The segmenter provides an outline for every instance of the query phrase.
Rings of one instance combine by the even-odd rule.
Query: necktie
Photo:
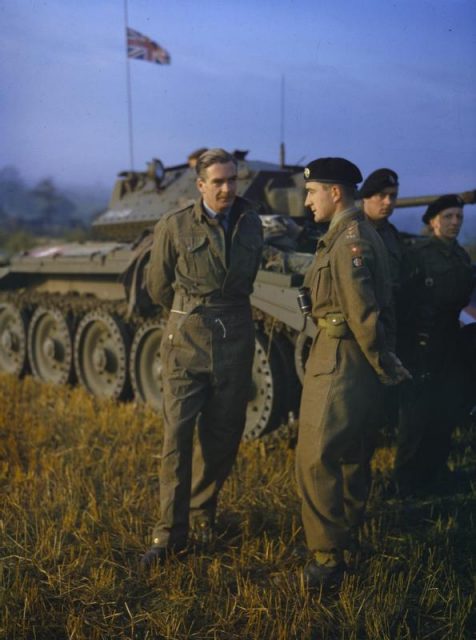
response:
[[[228,224],[228,220],[226,214],[222,213],[218,213],[215,217],[215,218],[219,223],[222,227],[224,229],[225,233],[227,232]]]

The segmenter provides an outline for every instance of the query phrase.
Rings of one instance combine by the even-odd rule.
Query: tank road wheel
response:
[[[26,313],[18,309],[14,304],[6,303],[0,304],[0,372],[9,373],[19,376],[25,372],[27,364],[27,317]]]
[[[76,374],[80,383],[91,393],[96,396],[119,399],[126,394],[128,381],[127,368],[127,358],[129,342],[125,326],[121,320],[115,316],[99,311],[94,311],[86,314],[82,319],[77,329],[74,344],[74,360]]]
[[[242,439],[249,440],[254,439],[279,426],[283,412],[283,388],[284,380],[275,346],[259,329],[256,333],[255,352],[252,370],[252,383],[251,396],[247,408],[246,423]]]
[[[135,398],[157,410],[161,408],[162,400],[162,369],[159,350],[163,332],[164,323],[160,320],[152,320],[143,325],[137,330],[132,343],[130,359],[130,376]]]
[[[38,307],[35,311],[29,324],[27,340],[28,344],[28,353],[30,365],[33,375],[44,381],[59,384],[65,384],[71,381],[73,369],[73,345],[71,323],[59,309],[52,308]]]

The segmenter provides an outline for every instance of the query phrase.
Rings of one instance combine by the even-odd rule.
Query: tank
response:
[[[132,399],[160,410],[162,389],[159,348],[165,321],[160,308],[151,305],[143,289],[142,276],[149,255],[153,226],[166,211],[188,205],[196,198],[194,163],[200,150],[190,156],[187,163],[166,168],[158,158],[151,161],[144,172],[127,171],[119,173],[107,210],[92,223],[96,240],[80,243],[55,243],[13,256],[8,265],[0,266],[0,371],[20,376],[29,373],[49,384],[80,384],[96,396],[117,399]],[[235,151],[238,164],[238,194],[258,203],[265,234],[265,250],[251,300],[256,330],[256,339],[252,389],[248,405],[244,439],[254,439],[275,428],[297,413],[305,363],[315,328],[300,312],[297,302],[298,288],[311,261],[316,241],[322,230],[309,219],[304,208],[304,185],[301,168],[247,159],[247,152]],[[414,206],[428,204],[438,195],[400,201],[397,206]],[[476,191],[461,193],[467,203],[476,201]]]

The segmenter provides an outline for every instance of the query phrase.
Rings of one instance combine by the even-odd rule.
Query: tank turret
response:
[[[123,172],[119,173],[107,210],[94,221],[93,226],[101,236],[121,240],[131,241],[143,230],[154,225],[164,213],[175,208],[185,207],[197,197],[194,157],[197,154],[191,154],[187,163],[165,168],[159,160],[153,160],[146,172]],[[238,195],[259,203],[263,208],[263,213],[272,213],[299,218],[304,217],[302,170],[295,167],[282,167],[276,164],[259,161],[250,161],[246,160],[247,152],[235,151],[234,154],[238,162]]]

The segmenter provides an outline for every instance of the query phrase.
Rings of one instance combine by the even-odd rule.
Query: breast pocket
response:
[[[189,277],[200,279],[206,277],[210,272],[210,263],[211,257],[208,237],[205,235],[194,236],[186,236],[181,238],[180,262],[179,266],[183,273]]]
[[[312,301],[316,301],[318,306],[328,303],[331,299],[331,279],[330,262],[328,255],[317,259],[312,272],[310,286]]]
[[[458,286],[459,284],[456,272],[450,262],[445,262],[439,263],[435,261],[427,270],[424,280],[424,285],[429,295],[429,299],[437,306],[451,306],[459,296]]]

